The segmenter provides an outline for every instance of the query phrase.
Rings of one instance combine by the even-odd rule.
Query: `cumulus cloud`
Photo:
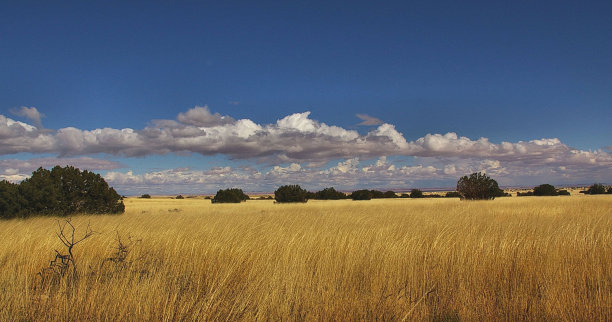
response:
[[[363,126],[373,126],[383,124],[384,122],[377,118],[370,116],[366,114],[356,114],[356,117],[362,120],[363,121],[359,123],[356,125]]]

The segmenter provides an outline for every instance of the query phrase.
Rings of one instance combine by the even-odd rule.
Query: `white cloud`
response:
[[[87,157],[81,157],[79,158],[38,158],[25,160],[15,159],[6,159],[0,160],[0,180],[5,180],[13,182],[18,182],[30,176],[32,172],[40,167],[47,168],[53,167],[57,165],[64,167],[69,165],[84,170],[96,171],[105,170],[111,170],[126,167],[118,162],[102,159]]]

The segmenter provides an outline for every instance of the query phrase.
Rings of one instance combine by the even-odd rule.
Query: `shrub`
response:
[[[181,195],[179,195],[174,198],[176,199],[183,199],[185,198]]]
[[[150,199],[151,197],[152,196],[148,194],[144,194],[140,196],[140,198],[145,199]]]
[[[391,191],[387,191],[383,194],[383,198],[396,198],[398,197],[395,192]]]
[[[232,189],[218,190],[214,198],[210,201],[213,203],[239,203],[248,200],[249,198],[241,189],[233,188]]]
[[[308,191],[302,188],[298,185],[285,185],[278,188],[274,193],[276,202],[282,203],[293,202],[307,202],[308,198]]]
[[[403,192],[400,196],[400,198],[410,198],[410,194],[404,193]]]
[[[528,191],[526,192],[517,192],[517,196],[533,196],[534,194],[534,192],[532,191]]]
[[[457,185],[457,191],[462,195],[462,199],[473,200],[491,200],[497,197],[505,195],[503,191],[499,187],[497,182],[486,175],[486,174],[478,172],[479,173],[474,173],[469,176],[464,176],[459,179]]]
[[[612,186],[609,186],[607,192],[607,194],[612,194]]]
[[[325,188],[315,193],[313,199],[324,200],[334,200],[345,199],[347,198],[346,194],[343,193],[336,190],[332,187],[328,188]]]
[[[533,193],[534,196],[555,196],[559,195],[555,187],[549,184],[543,184],[534,188]]]
[[[422,191],[418,189],[412,189],[410,194],[410,198],[423,198],[426,196],[424,196]]]
[[[596,184],[591,185],[587,191],[586,190],[586,194],[592,194],[590,195],[600,194],[604,194],[606,193],[606,189],[604,185],[599,183],[594,183]]]
[[[567,190],[558,190],[558,194],[561,195],[567,195],[567,196],[571,195],[569,191]]]
[[[369,190],[358,190],[353,192],[348,196],[353,200],[368,200],[372,199],[372,192]]]
[[[445,196],[447,198],[461,198],[461,194],[460,193],[456,191],[451,191],[453,192],[447,192]]]

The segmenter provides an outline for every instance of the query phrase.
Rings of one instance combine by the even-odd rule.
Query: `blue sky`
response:
[[[522,185],[612,182],[612,41],[611,3],[607,1],[573,2],[443,2],[439,1],[374,3],[334,2],[208,2],[200,1],[44,2],[22,1],[0,3],[0,178],[19,182],[38,166],[70,164],[102,173],[109,183],[125,194],[152,193],[209,193],[232,185],[250,191],[272,191],[280,184],[299,183],[311,190],[331,186],[346,190],[366,187],[403,189],[453,186],[459,176],[484,170],[504,185]]]

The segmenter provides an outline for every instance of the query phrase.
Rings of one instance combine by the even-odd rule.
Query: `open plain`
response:
[[[271,201],[256,200],[238,204],[214,204],[200,198],[177,199],[125,199],[126,211],[123,215],[81,215],[72,217],[77,241],[90,226],[94,234],[73,247],[76,274],[69,270],[62,275],[48,268],[57,251],[64,254],[65,248],[56,235],[65,218],[41,217],[0,222],[0,320],[53,320],[60,321],[93,320],[509,320],[607,320],[612,316],[612,196],[595,196],[498,198],[493,201],[461,201],[457,199],[389,199],[365,201],[312,201],[302,204],[275,204]]]

